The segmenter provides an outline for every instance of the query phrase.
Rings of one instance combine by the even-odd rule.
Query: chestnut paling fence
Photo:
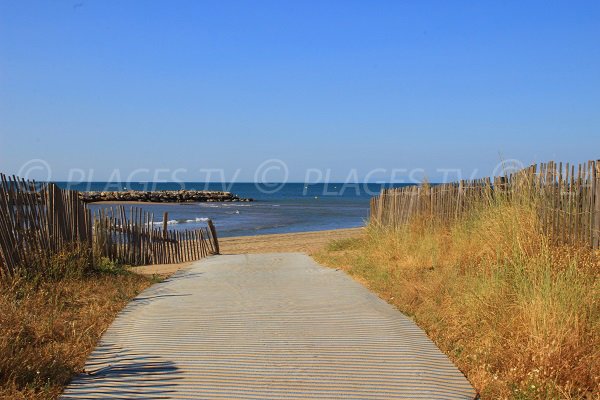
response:
[[[207,220],[207,226],[196,230],[176,231],[167,230],[165,214],[162,229],[155,226],[152,214],[145,212],[140,207],[131,207],[128,214],[124,207],[100,210],[94,215],[81,199],[76,191],[64,190],[52,183],[42,184],[0,174],[0,277],[8,277],[21,272],[39,272],[48,267],[53,256],[66,249],[88,251],[94,257],[106,257],[112,261],[132,265],[174,263],[197,260],[208,255],[220,253],[216,231],[212,221]]]
[[[195,230],[175,231],[166,230],[167,214],[163,215],[163,228],[155,228],[153,214],[136,207],[131,207],[128,215],[123,205],[116,208],[102,209],[98,210],[94,218],[94,239],[95,253],[102,255],[125,264],[134,265],[163,264],[184,262],[197,260],[211,254],[219,254],[218,241],[215,228],[211,220],[207,220],[207,226]]]
[[[504,176],[433,185],[426,184],[382,190],[381,194],[371,199],[370,216],[370,225],[395,228],[403,226],[416,217],[425,218],[436,224],[448,224],[471,214],[475,209],[500,201],[524,204],[535,207],[542,227],[554,240],[565,243],[600,248],[600,161],[591,161],[577,165],[552,162],[534,165]]]

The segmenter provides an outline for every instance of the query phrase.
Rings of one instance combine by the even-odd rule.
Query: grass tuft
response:
[[[355,247],[359,241],[355,238],[344,238],[342,239],[334,240],[327,244],[327,250],[332,251],[338,251],[351,249]]]

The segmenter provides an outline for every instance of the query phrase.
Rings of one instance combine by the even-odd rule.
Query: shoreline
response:
[[[337,240],[358,237],[364,231],[364,227],[358,227],[356,228],[346,228],[329,230],[258,235],[248,236],[239,236],[219,238],[219,243],[221,254],[225,255],[238,254],[261,253],[288,252],[302,252],[310,255],[320,250],[333,240]],[[176,264],[158,264],[134,267],[129,268],[132,272],[145,275],[157,275],[165,277],[196,262],[196,261]]]
[[[208,202],[168,202],[150,201],[128,200],[130,201],[116,200],[108,200],[106,201],[95,201],[85,203],[91,205],[100,205],[104,204],[109,205],[194,205],[199,204],[210,203]],[[224,201],[217,202],[210,202],[211,203],[238,203],[240,202]]]
[[[257,253],[274,252],[304,252],[310,255],[324,246],[331,241],[359,236],[364,231],[364,227],[357,227],[355,228],[346,228],[301,232],[297,232],[270,234],[263,234],[248,236],[236,236],[219,238],[219,243],[221,250],[221,254]]]

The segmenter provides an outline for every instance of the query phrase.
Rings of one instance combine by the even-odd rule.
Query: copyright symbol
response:
[[[255,171],[254,178],[256,188],[261,192],[267,194],[271,194],[276,192],[284,186],[288,179],[289,171],[286,163],[279,159],[269,159],[260,164]]]
[[[51,179],[51,168],[49,164],[44,160],[40,159],[31,159],[22,165],[17,174],[18,177],[27,180],[37,180],[43,182],[49,182]],[[36,176],[40,179],[35,179]]]
[[[524,169],[524,164],[520,161],[516,159],[509,159],[501,162],[497,164],[493,171],[492,175],[493,177],[498,176],[508,176],[521,170]]]

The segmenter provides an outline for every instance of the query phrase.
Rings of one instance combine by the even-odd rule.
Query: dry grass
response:
[[[316,254],[316,258],[327,265],[343,268],[414,319],[467,376],[484,399],[600,399],[600,256],[589,250],[553,245],[541,231],[531,207],[496,204],[474,213],[470,219],[445,228],[421,221],[415,221],[400,231],[369,228],[362,238],[333,242],[328,249]]]
[[[82,370],[86,357],[95,346],[99,338],[120,310],[138,293],[152,283],[151,279],[115,269],[108,271],[100,271],[63,275],[54,279],[45,276],[31,277],[20,277],[0,282],[0,376],[0,399],[46,399],[57,398],[72,376]],[[76,258],[66,254],[57,256],[56,265],[72,262]]]

